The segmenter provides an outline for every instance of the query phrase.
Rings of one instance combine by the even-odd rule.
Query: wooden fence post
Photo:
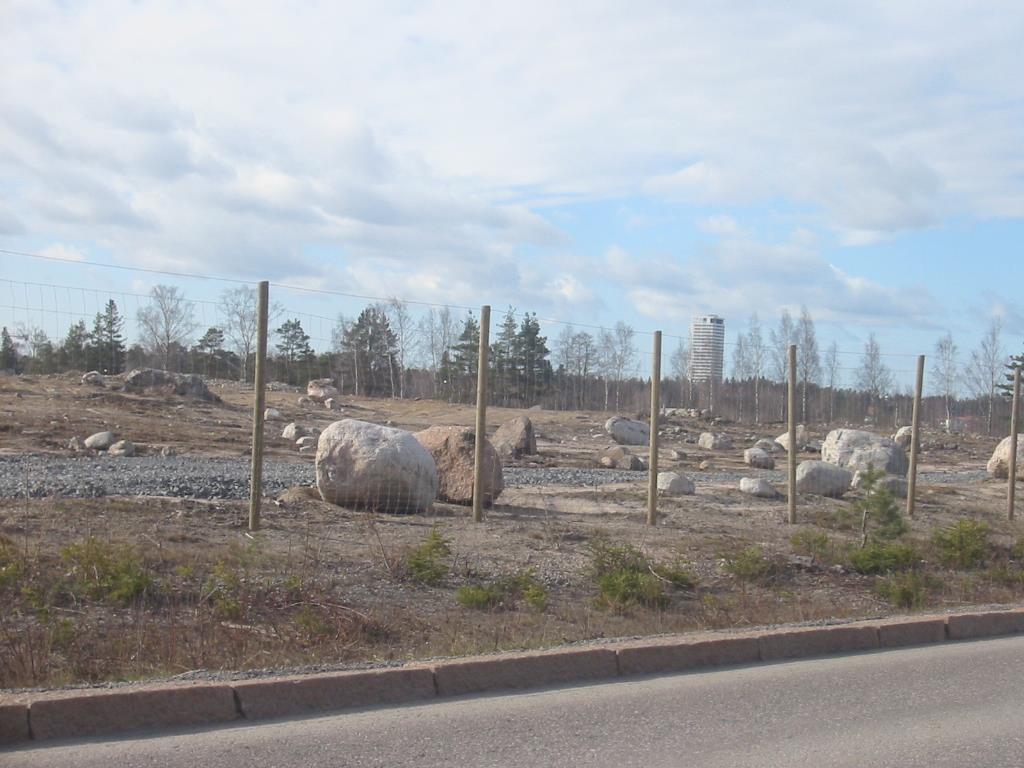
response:
[[[249,531],[257,531],[260,526],[262,488],[266,363],[268,324],[269,282],[261,281],[258,287],[257,332],[257,346],[255,358],[254,383],[254,402],[251,465],[251,481],[249,519]]]
[[[481,309],[478,366],[477,399],[475,434],[473,501],[473,522],[482,522],[484,502],[484,448],[486,436],[487,372],[488,365],[490,306],[485,304]]]
[[[1021,370],[1018,366],[1014,371],[1011,422],[1011,431],[1008,484],[1007,502],[1008,506],[1008,518],[1013,521],[1015,510],[1015,492],[1017,465],[1018,435],[1019,428],[1018,424],[1020,404]]]
[[[788,436],[789,440],[788,453],[788,524],[796,524],[796,506],[797,502],[796,483],[798,445],[796,443],[796,407],[797,373],[796,365],[797,357],[797,345],[790,345],[788,357],[789,370],[788,407]]]
[[[660,401],[661,359],[662,331],[654,331],[651,391],[650,437],[649,442],[650,452],[649,463],[648,496],[647,525],[656,525],[657,521],[658,483],[658,457],[659,435]]]
[[[918,457],[920,445],[920,412],[923,387],[925,356],[919,355],[917,362],[915,394],[913,403],[912,420],[912,431],[906,509],[908,517],[913,517],[915,509],[917,472],[918,468]]]

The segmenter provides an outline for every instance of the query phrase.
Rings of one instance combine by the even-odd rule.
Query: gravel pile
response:
[[[0,457],[0,498],[15,498],[55,496],[89,498],[111,495],[136,496],[170,496],[209,499],[247,499],[249,495],[249,459],[143,456],[137,457],[17,455]],[[646,483],[647,473],[593,468],[504,468],[504,479],[507,487],[554,485],[589,487],[618,483]],[[266,460],[264,467],[264,492],[273,496],[291,486],[314,484],[315,478],[313,463]],[[785,473],[779,471],[751,470],[687,474],[697,485],[738,483],[741,477],[761,477],[775,484],[785,484]],[[980,482],[987,477],[985,470],[921,473],[918,481],[923,484],[966,484]]]

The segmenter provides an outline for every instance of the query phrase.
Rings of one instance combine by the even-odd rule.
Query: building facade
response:
[[[691,381],[696,382],[712,381],[721,382],[723,375],[725,331],[724,319],[714,314],[693,316],[690,331],[690,348],[689,371]]]

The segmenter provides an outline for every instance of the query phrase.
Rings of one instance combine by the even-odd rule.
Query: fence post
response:
[[[660,415],[660,391],[662,331],[655,331],[653,338],[653,351],[651,396],[650,436],[649,441],[650,451],[649,464],[647,524],[656,526],[657,518],[659,421]]]
[[[1008,519],[1014,520],[1015,491],[1017,464],[1018,436],[1019,428],[1018,424],[1020,400],[1021,378],[1021,369],[1018,367],[1014,369],[1011,421],[1011,433],[1007,500],[1008,506]]]
[[[490,306],[485,304],[481,309],[478,362],[477,400],[475,433],[473,501],[473,522],[483,521],[484,481],[484,448],[486,437],[487,370],[488,365]]]
[[[790,345],[788,357],[789,376],[788,395],[788,437],[789,441],[788,460],[788,524],[796,524],[796,506],[797,502],[796,485],[797,458],[798,448],[796,444],[796,407],[797,373],[796,367],[797,353],[797,345]]]
[[[261,281],[258,287],[257,332],[257,346],[255,358],[254,383],[255,396],[254,401],[251,465],[251,481],[249,519],[249,531],[257,531],[260,526],[260,518],[262,490],[263,449],[265,398],[266,357],[267,350],[269,282]]]
[[[906,510],[908,517],[912,517],[915,511],[916,487],[920,441],[919,431],[920,425],[920,409],[923,390],[923,384],[925,360],[925,355],[919,355],[917,362],[915,394],[913,403],[912,420],[912,432]]]

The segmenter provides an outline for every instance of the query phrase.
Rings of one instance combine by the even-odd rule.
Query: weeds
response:
[[[828,536],[823,532],[813,530],[809,528],[805,528],[798,531],[791,537],[790,542],[795,554],[810,556],[820,561],[826,560],[832,549],[831,543]]]
[[[741,581],[756,583],[765,583],[780,575],[783,569],[776,560],[768,556],[761,546],[750,546],[730,555],[723,555],[725,571]]]
[[[537,580],[533,571],[529,569],[513,576],[481,584],[467,585],[459,588],[456,593],[456,600],[462,606],[475,609],[512,608],[520,600],[524,602],[534,611],[542,612],[546,609],[549,598],[547,589]]]
[[[634,606],[663,609],[669,604],[670,599],[665,590],[665,584],[677,589],[692,589],[696,583],[695,578],[678,563],[668,566],[654,564],[641,550],[629,545],[613,545],[599,539],[590,545],[591,575],[599,589],[598,604],[615,611],[622,611]]]
[[[874,586],[876,594],[887,600],[895,607],[905,609],[914,609],[922,607],[926,601],[930,584],[928,579],[919,573],[905,573],[882,579]]]
[[[60,556],[63,563],[71,568],[72,594],[84,594],[95,600],[109,600],[125,604],[129,604],[155,589],[157,585],[152,574],[142,563],[131,547],[102,541],[94,537],[90,537],[81,542],[69,544],[61,549]]]
[[[450,542],[435,528],[427,536],[424,542],[410,551],[406,557],[406,567],[409,578],[414,581],[429,586],[437,586],[449,572],[449,566],[446,560],[451,555]]]

